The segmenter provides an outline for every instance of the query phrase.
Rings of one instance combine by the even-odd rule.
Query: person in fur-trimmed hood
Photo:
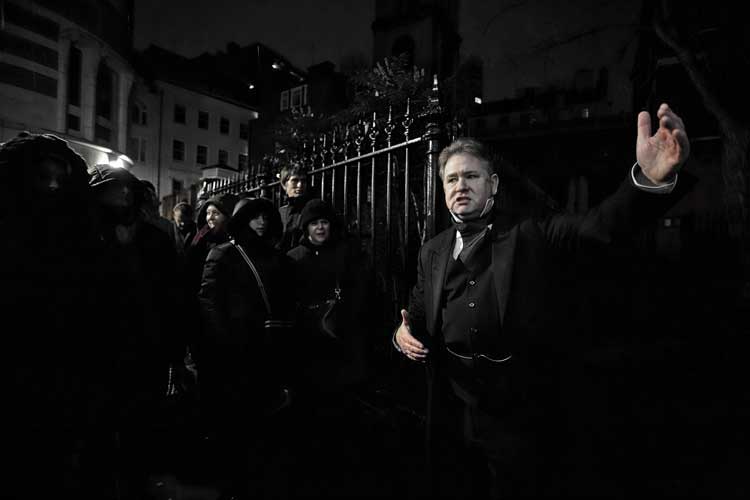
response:
[[[223,494],[243,497],[258,493],[264,479],[263,465],[267,462],[267,449],[275,420],[268,416],[276,407],[281,391],[280,367],[288,354],[282,349],[278,349],[264,327],[265,319],[281,320],[290,317],[290,305],[285,299],[289,267],[288,258],[273,247],[282,230],[279,214],[270,200],[259,198],[239,200],[227,227],[231,240],[211,248],[205,263],[199,295],[200,310],[203,320],[200,363],[201,377],[201,394],[204,400],[209,425],[216,434],[217,454],[222,460],[221,469],[225,475],[221,487]],[[255,275],[241,253],[246,254],[258,273],[271,308],[270,315]]]

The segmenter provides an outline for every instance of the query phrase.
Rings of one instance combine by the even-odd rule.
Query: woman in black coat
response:
[[[324,200],[312,199],[304,206],[300,220],[304,233],[301,243],[287,254],[293,261],[296,298],[302,320],[303,352],[308,353],[302,363],[303,379],[310,390],[323,393],[338,391],[347,386],[355,385],[363,375],[362,331],[365,325],[362,321],[364,286],[364,271],[360,256],[356,252],[356,247],[345,240],[333,208]],[[320,331],[318,319],[320,308],[325,307],[325,301],[336,299],[337,295],[342,300],[336,307],[335,326],[331,332]]]
[[[227,226],[235,207],[239,200],[236,195],[228,193],[212,197],[203,204],[199,210],[197,222],[199,228],[186,253],[186,268],[189,291],[190,295],[197,295],[200,288],[204,265],[209,252],[212,248],[228,241],[229,237]]]
[[[318,199],[308,201],[302,211],[300,221],[305,234],[301,243],[287,254],[293,261],[296,297],[302,321],[299,334],[301,347],[299,396],[297,400],[300,426],[306,430],[302,432],[302,451],[326,448],[329,457],[325,462],[317,461],[313,455],[299,461],[310,465],[307,473],[332,496],[344,492],[355,495],[361,493],[355,483],[347,482],[358,476],[360,472],[348,468],[361,466],[365,451],[366,431],[359,427],[360,418],[355,392],[365,373],[364,333],[368,321],[363,317],[365,282],[362,278],[368,275],[355,251],[358,246],[349,244],[342,236],[336,216],[330,204]],[[335,300],[338,294],[340,301],[336,306],[335,323],[329,332],[320,329],[317,311],[325,307],[326,300]]]
[[[259,469],[264,462],[271,420],[269,416],[284,403],[279,380],[278,366],[283,353],[276,352],[263,326],[269,315],[264,297],[253,272],[241,253],[240,248],[253,263],[263,284],[274,320],[290,316],[282,295],[288,269],[287,258],[273,247],[281,232],[280,216],[270,200],[245,198],[239,201],[228,224],[228,231],[232,240],[214,247],[208,254],[204,267],[199,299],[203,322],[201,367],[202,395],[217,437],[223,472],[227,475],[226,494],[244,496],[259,486],[263,475]]]

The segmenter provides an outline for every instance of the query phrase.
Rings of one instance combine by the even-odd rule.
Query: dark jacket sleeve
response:
[[[574,252],[588,245],[604,245],[624,241],[650,221],[654,220],[679,201],[694,184],[694,179],[688,175],[681,174],[676,190],[669,194],[658,194],[647,192],[633,185],[630,175],[613,194],[608,197],[600,204],[583,215],[572,215],[568,214],[554,215],[542,221],[540,226],[550,247],[567,252]]]
[[[425,267],[428,265],[427,258],[428,253],[424,245],[420,250],[418,258],[417,280],[412,290],[408,309],[410,326],[412,335],[421,340],[427,337],[426,327],[425,306],[425,287],[424,283],[425,277]]]
[[[205,335],[214,342],[220,341],[229,337],[227,321],[226,300],[227,272],[225,260],[227,255],[221,248],[217,247],[210,251],[204,265],[200,290],[198,295],[201,314],[203,320]]]

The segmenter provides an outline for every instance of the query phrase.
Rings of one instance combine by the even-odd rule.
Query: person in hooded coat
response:
[[[232,240],[214,247],[209,252],[204,266],[199,298],[203,324],[202,353],[199,361],[201,373],[201,394],[216,438],[223,476],[221,483],[225,495],[243,498],[263,488],[263,468],[272,439],[270,414],[279,406],[281,389],[279,367],[284,357],[267,336],[263,324],[269,315],[255,276],[237,247],[242,249],[253,263],[263,283],[275,320],[290,316],[289,304],[284,298],[289,266],[286,257],[274,247],[282,228],[279,214],[270,200],[245,198],[239,201],[228,224],[228,231]]]
[[[13,458],[13,467],[4,488],[26,498],[66,494],[80,498],[102,494],[104,485],[92,483],[88,467],[90,455],[81,452],[91,444],[90,432],[101,416],[100,405],[105,388],[99,383],[93,359],[92,343],[103,301],[97,290],[99,280],[96,262],[100,249],[93,222],[93,210],[86,163],[65,141],[53,135],[25,133],[0,145],[0,197],[5,205],[0,217],[0,260],[0,314],[8,320],[15,317],[17,326],[4,329],[3,342],[6,368],[5,417],[7,433],[4,445],[7,455]],[[96,474],[102,483],[106,481],[102,474]]]
[[[364,450],[370,449],[366,429],[360,426],[360,414],[356,395],[365,379],[365,329],[368,324],[365,297],[369,275],[356,245],[347,240],[332,206],[324,200],[312,199],[301,210],[300,226],[304,231],[302,242],[287,254],[293,261],[294,291],[300,313],[299,352],[298,402],[296,411],[301,463],[307,464],[303,471],[308,480],[308,489],[322,487],[330,495],[357,495],[361,492],[355,478],[360,476]],[[329,333],[319,329],[319,311],[327,300],[335,299],[338,294],[340,301],[336,306],[335,321]],[[315,453],[322,448],[328,449],[329,458],[324,461],[316,460]]]
[[[103,246],[100,273],[106,280],[98,292],[108,300],[104,309],[108,316],[102,323],[97,347],[101,361],[99,375],[109,389],[109,415],[106,420],[120,435],[119,459],[122,465],[123,483],[122,497],[135,499],[145,494],[147,476],[166,456],[165,431],[170,424],[165,405],[171,371],[182,369],[186,345],[184,338],[187,302],[178,272],[177,256],[169,236],[139,216],[143,195],[141,183],[127,170],[106,165],[96,165],[91,175],[90,184],[97,206],[99,238]]]
[[[228,193],[212,197],[203,203],[199,209],[197,223],[199,228],[191,243],[186,255],[186,271],[188,275],[188,293],[196,296],[199,290],[205,262],[209,252],[212,248],[229,240],[227,229],[228,222],[239,199],[236,195]]]

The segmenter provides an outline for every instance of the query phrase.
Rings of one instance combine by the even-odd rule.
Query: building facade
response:
[[[139,177],[153,183],[161,197],[172,195],[189,199],[187,193],[207,179],[231,177],[241,171],[247,171],[250,123],[258,118],[258,112],[247,102],[248,92],[242,85],[225,78],[208,81],[198,65],[176,54],[152,46],[138,57],[139,74],[130,97],[130,129],[128,152],[134,162],[133,173]]]
[[[131,1],[71,0],[67,2],[7,0],[2,3],[2,18],[0,22],[0,141],[8,140],[25,130],[37,133],[52,133],[68,140],[90,165],[108,163],[129,167],[132,163],[126,154],[128,131],[128,100],[134,77],[131,61],[133,6]]]

